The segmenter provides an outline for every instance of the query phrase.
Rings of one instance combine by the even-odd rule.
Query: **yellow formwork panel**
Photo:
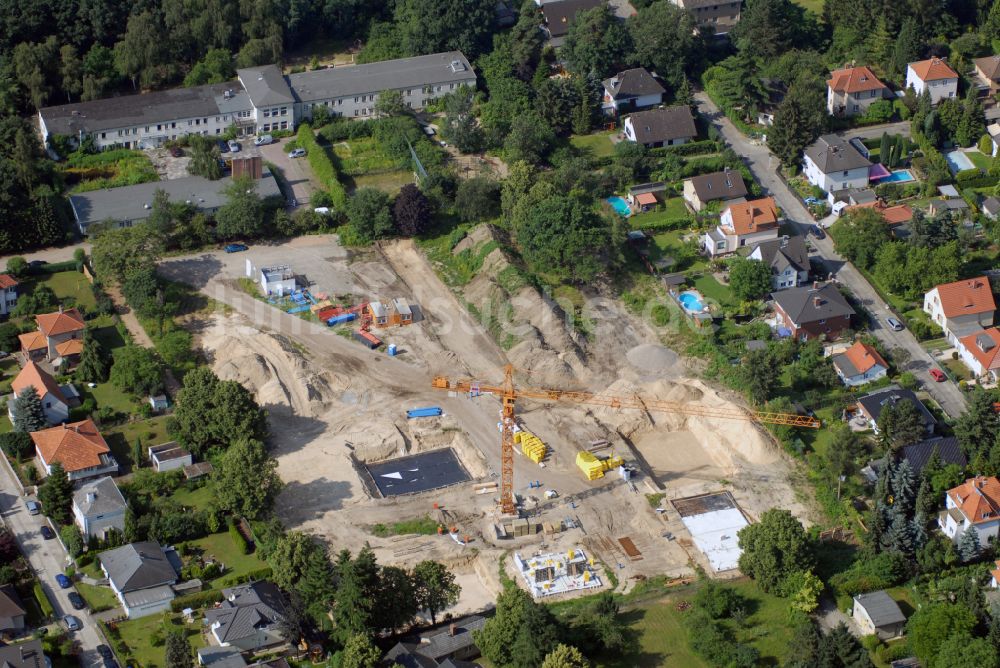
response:
[[[520,437],[519,442],[521,446],[522,453],[534,462],[539,464],[545,457],[547,449],[543,441],[529,432],[520,432],[516,435]]]
[[[577,465],[589,480],[594,480],[603,477],[604,473],[603,463],[599,460],[590,452],[581,451],[577,453],[576,462]]]

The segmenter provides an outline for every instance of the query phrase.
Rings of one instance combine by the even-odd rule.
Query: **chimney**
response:
[[[61,303],[60,304],[58,310],[58,311],[61,315],[63,312],[63,307]]]
[[[96,499],[96,493],[92,491],[88,491],[86,494],[86,501],[89,503],[93,503]]]
[[[814,296],[813,301],[815,307],[817,307],[821,306],[823,302],[822,298],[818,296]]]
[[[449,627],[449,635],[452,636],[452,637],[456,635],[457,627],[455,623],[451,623]]]
[[[819,281],[814,281],[813,284],[813,290],[818,290],[820,289],[820,285]]]

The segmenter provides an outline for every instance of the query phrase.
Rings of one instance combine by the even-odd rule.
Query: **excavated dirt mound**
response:
[[[677,354],[668,348],[655,344],[641,344],[627,351],[626,357],[636,370],[644,374],[664,374],[676,371],[679,360]]]

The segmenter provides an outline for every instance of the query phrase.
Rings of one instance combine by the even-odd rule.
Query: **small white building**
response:
[[[169,610],[175,594],[172,585],[177,584],[177,571],[170,558],[177,559],[173,548],[163,548],[153,540],[133,543],[101,553],[98,557],[101,568],[108,580],[112,590],[119,599],[128,618],[133,619]]]
[[[702,242],[705,250],[709,256],[714,257],[730,254],[744,247],[750,247],[760,242],[777,239],[779,231],[779,214],[775,200],[769,197],[756,200],[732,203],[721,213],[719,226],[705,233]]]
[[[871,162],[849,142],[838,135],[823,135],[804,152],[803,171],[808,181],[828,193],[857,188],[866,188],[869,182],[868,178]]]
[[[942,328],[947,339],[954,345],[958,345],[959,339],[993,325],[996,308],[995,300],[989,279],[985,275],[936,286],[925,294],[923,309],[930,317],[932,321]]]
[[[927,60],[911,63],[907,66],[906,81],[906,86],[913,89],[917,95],[922,95],[925,90],[929,91],[932,104],[937,104],[940,100],[955,97],[958,91],[958,75],[944,60],[935,57]]]
[[[148,447],[148,457],[154,469],[158,472],[164,472],[181,468],[193,464],[192,454],[188,451],[180,447],[177,442],[172,441],[165,443]]]
[[[1000,331],[994,326],[959,338],[956,347],[961,360],[970,370],[976,378],[981,378],[995,383],[1000,375]]]
[[[947,491],[946,496],[946,509],[938,515],[938,524],[942,532],[957,544],[961,539],[963,533],[970,530],[977,531],[980,546],[986,546],[989,539],[997,537],[1000,526],[1000,481],[995,477],[978,476],[968,479],[960,485]]]
[[[264,295],[276,295],[281,296],[289,294],[295,291],[296,287],[295,275],[287,265],[278,265],[280,266],[267,267],[260,269],[259,276],[259,281]]]
[[[898,605],[886,592],[881,590],[854,596],[852,617],[857,624],[863,635],[877,635],[882,641],[902,636],[905,625],[906,619]]]
[[[8,315],[16,305],[18,297],[18,281],[8,274],[0,274],[0,315]]]
[[[115,529],[121,532],[124,528],[124,519],[127,506],[126,501],[112,478],[105,476],[83,484],[74,492],[72,508],[75,520],[85,538],[91,537],[106,538],[108,530]]]
[[[641,68],[634,68],[620,72],[603,82],[604,92],[602,103],[602,108],[605,114],[615,116],[620,111],[637,109],[655,106],[662,103],[665,89],[648,70]]]

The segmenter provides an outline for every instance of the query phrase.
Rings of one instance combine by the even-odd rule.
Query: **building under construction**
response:
[[[592,560],[588,559],[583,549],[575,548],[563,553],[546,553],[524,558],[518,553],[514,553],[514,562],[528,590],[536,598],[575,591],[601,587],[602,583]]]

